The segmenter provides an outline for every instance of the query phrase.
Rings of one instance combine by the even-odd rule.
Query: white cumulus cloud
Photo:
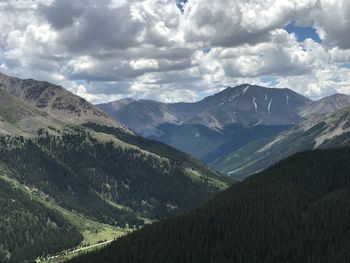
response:
[[[335,92],[350,93],[349,76],[350,48],[350,2],[346,0],[230,0],[190,0],[179,10],[176,0],[48,0],[26,1],[9,0],[0,2],[0,70],[5,73],[21,77],[52,81],[95,103],[128,97],[157,99],[167,101],[194,101],[229,86],[246,82],[283,88],[288,87],[314,99]],[[297,35],[286,31],[285,26],[293,22],[302,26],[313,26],[321,39],[321,44],[309,38],[300,43]],[[275,80],[272,82],[263,82],[266,78]]]

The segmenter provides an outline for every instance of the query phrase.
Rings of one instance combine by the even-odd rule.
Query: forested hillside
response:
[[[70,261],[72,263],[116,262],[121,263],[194,262],[203,263],[246,262],[255,263],[306,262],[311,263],[348,262],[350,258],[350,173],[350,147],[340,149],[309,151],[297,154],[233,186],[212,200],[208,204],[185,215],[148,226],[116,241],[104,249]]]
[[[30,198],[20,190],[15,188],[2,177],[9,174],[0,166],[0,261],[1,263],[24,262],[29,262],[39,256],[56,253],[63,250],[77,245],[81,242],[83,237],[76,227],[73,226],[59,214]]]
[[[224,189],[227,184],[224,179],[207,169],[198,170],[201,166],[182,153],[174,154],[174,160],[156,154],[128,144],[107,133],[98,133],[81,128],[77,128],[59,135],[53,135],[43,130],[38,132],[38,137],[31,139],[26,139],[19,137],[0,137],[0,161],[15,172],[16,180],[26,185],[34,187],[58,201],[63,207],[85,214],[98,221],[123,227],[127,224],[130,226],[143,224],[144,219],[157,220],[190,209],[206,200],[220,189]],[[157,146],[156,142],[153,147]]]

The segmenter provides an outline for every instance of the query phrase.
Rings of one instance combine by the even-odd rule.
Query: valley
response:
[[[232,183],[230,179],[206,167],[197,160],[188,155],[162,143],[137,136],[130,130],[112,119],[92,105],[57,86],[46,83],[22,80],[1,75],[0,144],[1,181],[12,191],[21,192],[22,199],[18,201],[18,205],[23,207],[23,213],[28,214],[28,222],[23,225],[23,234],[14,239],[19,244],[29,243],[34,247],[29,254],[26,246],[14,248],[12,243],[5,241],[13,239],[15,232],[8,232],[0,241],[0,254],[6,256],[6,262],[20,262],[13,254],[16,248],[16,255],[22,259],[31,260],[36,259],[43,262],[54,262],[69,258],[77,254],[103,246],[115,239],[146,224],[185,212],[207,201],[216,193],[226,188]],[[28,236],[35,227],[39,227],[44,234],[40,235],[44,243],[46,236],[57,231],[62,231],[44,245]],[[9,216],[13,221],[13,226],[19,223],[11,210],[4,210],[0,222],[0,226]],[[6,193],[4,207],[8,209],[11,203]],[[33,207],[42,211],[40,216],[28,208]],[[65,106],[60,109],[54,106],[58,100]],[[69,231],[69,235],[62,232]]]
[[[0,263],[350,263],[350,0],[223,0],[219,1],[205,0],[0,0]]]
[[[106,109],[122,110],[130,104],[136,103],[133,110],[127,112],[136,116],[158,112],[158,117],[151,122],[148,139],[139,135],[125,121],[121,123],[87,102],[49,83],[21,80],[1,75],[0,100],[0,179],[3,216],[0,220],[0,227],[6,218],[11,218],[12,229],[6,231],[3,240],[15,239],[17,243],[29,242],[32,246],[17,247],[11,242],[0,242],[0,252],[6,263],[19,262],[23,259],[46,263],[84,260],[86,252],[94,261],[94,256],[109,250],[117,243],[142,234],[173,221],[187,216],[208,206],[227,192],[226,188],[237,189],[255,179],[244,179],[256,173],[252,178],[259,178],[259,174],[270,173],[281,159],[306,150],[344,147],[350,145],[348,96],[338,94],[313,102],[288,90],[277,90],[245,85],[227,89],[195,104],[164,104],[131,100],[126,100],[98,107]],[[27,220],[20,236],[14,236],[19,217]],[[176,121],[164,122],[164,109],[176,116]],[[35,241],[34,230],[41,231],[40,240]],[[279,97],[282,103],[275,106],[270,102]],[[197,157],[215,169],[207,168]],[[56,108],[57,100],[64,106]],[[153,104],[151,112],[144,109]],[[253,96],[254,100],[250,101],[248,96]],[[259,172],[271,165],[265,172]],[[11,206],[18,206],[12,211]]]
[[[181,103],[169,104],[153,101],[125,99],[107,104],[97,105],[100,109],[104,110],[117,120],[136,132],[148,137],[168,144],[200,159],[209,166],[220,172],[229,176],[235,181],[240,181],[249,176],[264,169],[282,159],[300,151],[317,148],[336,147],[349,145],[346,127],[335,127],[339,125],[345,125],[348,117],[345,109],[350,106],[350,96],[341,94],[335,94],[316,101],[312,101],[299,94],[287,89],[276,89],[244,84],[234,87],[229,87],[218,93],[193,103]],[[330,140],[326,144],[325,140]]]
[[[97,105],[100,109],[105,111],[115,119],[139,134],[168,144],[178,149],[194,156],[209,164],[226,155],[256,140],[270,137],[288,129],[295,124],[302,120],[300,111],[312,102],[303,96],[287,89],[272,89],[254,85],[243,84],[235,87],[229,87],[218,93],[193,103],[179,103],[169,104],[153,101],[124,99],[106,104]]]

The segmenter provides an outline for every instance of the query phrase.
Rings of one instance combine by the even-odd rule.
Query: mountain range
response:
[[[237,149],[254,140],[271,136],[291,127],[302,119],[299,112],[312,101],[289,89],[275,89],[252,85],[244,84],[236,87],[230,87],[220,92],[195,103],[161,103],[157,101],[125,99],[106,104],[96,105],[101,109],[137,133],[168,144],[197,157],[209,163],[224,155],[229,153],[233,150]]]
[[[97,106],[134,131],[150,138],[161,141],[199,158],[213,168],[232,177],[236,180],[241,180],[247,176],[263,169],[283,158],[299,151],[327,146],[322,140],[337,137],[347,131],[347,127],[336,127],[342,125],[343,121],[336,122],[341,114],[345,118],[344,113],[338,112],[350,105],[350,96],[339,94],[335,94],[316,101],[312,101],[297,93],[288,89],[267,88],[259,86],[243,84],[235,87],[230,87],[218,93],[193,103],[161,103],[157,101],[125,99],[107,104],[97,105]],[[326,144],[334,146],[346,144],[346,140]],[[314,140],[319,140],[315,145]],[[315,138],[321,135],[321,139]]]
[[[239,124],[246,126],[269,125],[289,125],[297,123],[300,119],[299,110],[312,102],[310,100],[295,92],[289,89],[279,89],[269,88],[253,85],[244,84],[236,87],[230,87],[214,95],[207,97],[200,101],[192,103],[164,103],[148,100],[144,100],[124,99],[106,104],[101,104],[97,106],[139,134],[145,136],[155,135],[162,132],[158,126],[167,123],[180,124],[199,124],[213,129],[222,130],[226,125]]]
[[[31,262],[37,258],[45,258],[56,253],[79,246],[97,245],[115,238],[145,224],[187,211],[202,204],[219,191],[226,188],[231,184],[231,180],[206,167],[197,160],[188,155],[162,143],[140,137],[82,98],[74,95],[61,87],[47,82],[20,79],[0,74],[0,185],[6,185],[0,189],[0,248],[1,262]]]

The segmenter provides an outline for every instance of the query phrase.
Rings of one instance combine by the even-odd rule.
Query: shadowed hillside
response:
[[[104,249],[70,261],[72,263],[116,262],[120,263],[195,262],[201,263],[246,262],[255,263],[272,262],[313,262],[317,263],[346,262],[350,260],[350,231],[348,222],[350,222],[350,147],[341,149],[309,151],[297,154],[242,182],[235,185],[215,198],[206,205],[185,215],[152,225],[118,240]]]

